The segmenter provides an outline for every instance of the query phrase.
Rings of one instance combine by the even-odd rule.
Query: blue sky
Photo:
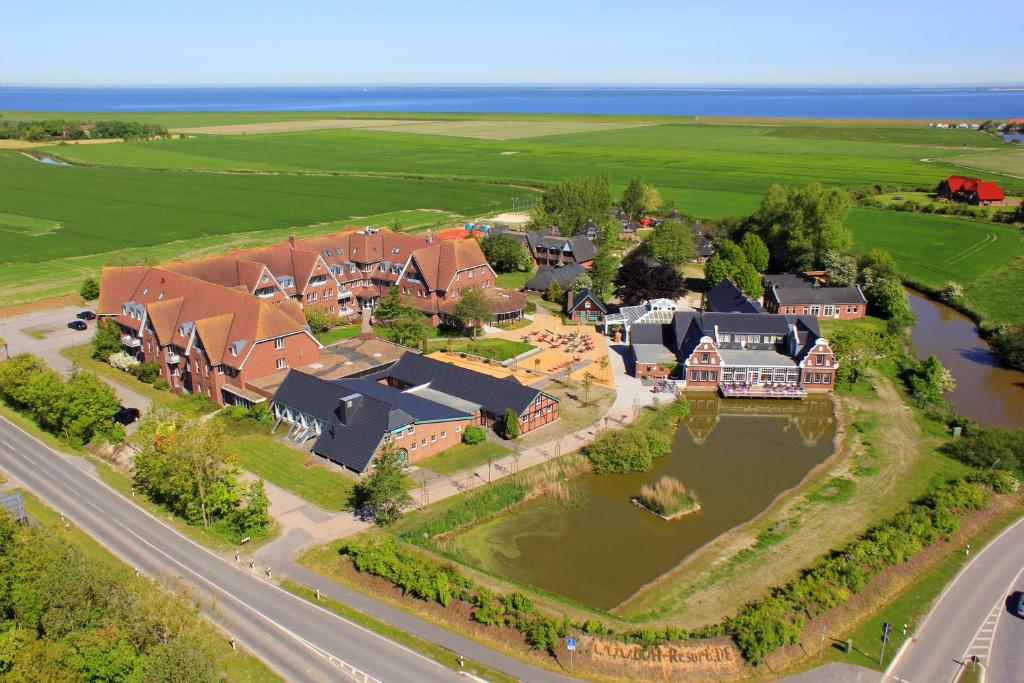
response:
[[[326,1],[189,0],[161,3],[91,0],[9,3],[4,10],[5,35],[0,45],[0,84],[239,84],[592,83],[773,85],[778,84],[918,84],[971,85],[1020,84],[1024,79],[1021,21],[996,16],[994,6],[976,5],[959,17],[957,8],[932,1],[845,2],[822,0],[759,2],[721,0],[713,2],[635,0],[464,2],[449,0]]]

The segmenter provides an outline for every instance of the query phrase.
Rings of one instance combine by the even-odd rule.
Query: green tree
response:
[[[752,232],[747,232],[743,237],[739,245],[746,257],[748,261],[758,273],[763,273],[767,270],[770,258],[768,248],[760,237],[756,234]]]
[[[693,231],[682,223],[670,220],[665,220],[654,229],[645,243],[645,247],[651,255],[661,263],[680,269],[697,255]]]
[[[306,308],[304,311],[305,318],[311,330],[314,334],[320,334],[329,331],[333,326],[333,320],[322,308]]]
[[[575,278],[570,284],[569,292],[575,297],[585,290],[594,290],[594,283],[589,272],[583,272]]]
[[[909,373],[907,379],[911,393],[920,405],[941,402],[944,393],[951,391],[955,388],[955,381],[948,369],[945,368],[936,356],[932,354],[917,364]]]
[[[402,313],[406,307],[402,302],[400,291],[397,285],[391,285],[386,295],[380,299],[374,310],[374,315],[375,319],[384,323],[398,317]]]
[[[710,288],[715,286],[731,276],[732,270],[731,264],[725,261],[720,255],[716,253],[711,256],[704,264],[704,268],[706,284]]]
[[[549,287],[543,296],[543,299],[548,302],[562,304],[565,298],[563,290],[557,281],[552,281]]]
[[[619,267],[619,260],[605,242],[598,250],[593,259],[590,274],[593,284],[594,291],[602,298],[606,296],[613,282]]]
[[[772,187],[751,219],[750,224],[766,243],[777,267],[789,270],[806,270],[823,266],[825,254],[831,251],[845,252],[852,243],[852,234],[843,224],[852,206],[852,202],[847,192],[839,188],[825,188],[818,183],[812,183],[802,188],[788,188],[778,185]]]
[[[609,180],[607,176],[594,176],[590,177],[570,177],[547,189],[533,211],[532,224],[535,228],[544,228],[552,224],[558,226],[562,235],[569,236],[582,224],[592,218],[599,221],[609,214],[611,203]]]
[[[870,366],[890,355],[893,349],[893,340],[885,333],[857,326],[841,326],[829,338],[830,346],[839,363],[836,373],[837,382],[842,382],[852,385],[865,375]]]
[[[353,504],[355,508],[370,511],[381,526],[390,525],[400,518],[403,510],[414,502],[404,488],[404,463],[393,443],[385,443],[374,458],[372,470],[353,488]]]
[[[241,533],[252,535],[261,536],[267,532],[270,524],[269,501],[266,495],[263,479],[257,479],[249,484],[243,496],[243,504],[237,511],[235,525]]]
[[[93,358],[100,361],[106,362],[111,355],[122,350],[122,346],[120,338],[121,334],[119,326],[111,320],[101,318],[96,326],[92,342],[93,346]]]
[[[529,272],[533,266],[533,260],[521,241],[507,234],[486,235],[479,244],[489,264],[498,272],[504,273],[511,272]]]
[[[909,323],[914,318],[902,284],[898,278],[891,276],[875,277],[869,273],[861,289],[868,301],[870,310],[874,315],[901,323]]]
[[[64,385],[61,399],[59,403],[60,427],[70,442],[80,444],[88,443],[105,425],[109,426],[113,421],[113,417],[121,408],[119,398],[110,386],[91,373],[76,370]]]
[[[520,425],[518,415],[509,407],[504,414],[502,426],[502,434],[504,438],[510,440],[520,437]]]
[[[760,273],[749,263],[744,262],[736,267],[733,274],[734,282],[741,290],[749,296],[759,300],[763,294],[763,288],[762,279]]]
[[[647,200],[647,187],[641,176],[635,176],[629,182],[623,193],[620,204],[623,211],[629,219],[636,221],[641,220],[648,209]]]
[[[867,251],[861,258],[859,262],[859,267],[861,271],[861,281],[872,278],[899,278],[899,271],[894,258],[887,252],[881,249],[874,248]]]
[[[474,289],[463,294],[460,299],[455,305],[453,311],[454,317],[457,323],[465,327],[471,327],[475,337],[477,327],[490,323],[493,317],[493,313],[490,302],[482,290]]]
[[[589,371],[584,374],[583,379],[581,384],[583,391],[584,405],[589,405],[590,401],[590,395],[592,391],[596,377]]]
[[[418,347],[431,333],[432,328],[428,325],[424,314],[412,307],[404,307],[395,318],[391,319],[383,328],[383,336],[392,342],[412,348]]]
[[[856,258],[850,255],[839,253],[834,251],[830,251],[825,255],[824,265],[830,286],[831,285],[842,287],[851,286],[856,283],[858,275],[858,264]]]
[[[99,295],[100,286],[98,280],[92,276],[83,281],[80,287],[80,294],[84,300],[91,301],[97,299]]]
[[[997,356],[1006,364],[1017,369],[1024,369],[1024,325],[1014,325],[1005,322],[991,335],[990,342]]]

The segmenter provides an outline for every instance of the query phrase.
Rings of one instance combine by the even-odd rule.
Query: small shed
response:
[[[571,319],[588,324],[602,324],[607,311],[606,306],[592,289],[582,290],[575,298],[571,294],[567,302],[567,313]]]

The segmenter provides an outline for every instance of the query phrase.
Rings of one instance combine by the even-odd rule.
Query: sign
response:
[[[576,641],[574,637],[571,636],[567,638],[566,644],[569,651],[574,651],[576,648]]]

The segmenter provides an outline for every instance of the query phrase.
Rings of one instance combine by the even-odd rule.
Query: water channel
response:
[[[918,356],[922,358],[934,353],[957,380],[956,389],[946,397],[956,410],[982,424],[1019,428],[1024,427],[1024,373],[1000,366],[987,345],[978,335],[975,323],[957,311],[934,301],[917,292],[908,291],[911,307],[917,319],[912,335]]]
[[[606,610],[616,605],[650,581],[679,564],[688,555],[726,531],[759,515],[779,495],[798,484],[814,466],[830,457],[836,422],[831,398],[814,396],[804,400],[726,400],[707,394],[690,394],[691,414],[675,434],[671,455],[657,461],[652,472],[623,475],[585,476],[574,481],[582,491],[581,501],[573,507],[543,499],[532,501],[512,515],[501,516],[470,529],[454,538],[452,548],[471,564]],[[633,505],[630,500],[645,483],[653,482],[666,473],[678,478],[695,491],[704,508],[695,514],[669,523]]]

